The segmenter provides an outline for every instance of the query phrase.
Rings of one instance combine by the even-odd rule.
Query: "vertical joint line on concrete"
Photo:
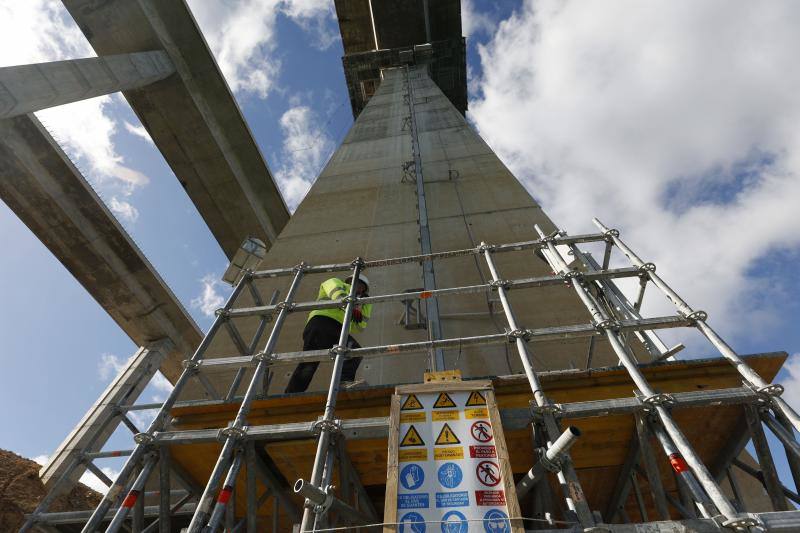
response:
[[[418,203],[421,252],[424,256],[432,253],[431,239],[428,221],[427,206],[425,196],[421,154],[418,139],[418,133],[415,112],[413,86],[408,66],[406,66],[405,71],[410,119],[412,151],[414,162]],[[428,331],[430,341],[443,339],[439,314],[438,298],[434,297],[426,300]],[[433,260],[427,259],[422,262],[423,270],[423,285],[426,291],[436,290],[436,284]],[[445,369],[443,350],[439,348],[433,348],[430,354],[430,371],[440,371]]]

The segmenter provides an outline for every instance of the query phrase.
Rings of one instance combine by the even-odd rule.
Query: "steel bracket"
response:
[[[186,359],[181,362],[184,369],[192,373],[197,373],[201,365],[200,361],[196,361],[191,359]]]
[[[558,418],[563,414],[563,409],[560,403],[551,403],[544,406],[536,405],[534,401],[530,401],[530,411],[534,419],[541,420],[548,415]]]
[[[763,531],[767,530],[765,525],[758,517],[748,514],[743,514],[735,517],[727,519],[722,522],[722,526],[739,531],[752,531],[751,528],[757,528]]]
[[[667,407],[668,408],[674,406],[677,402],[671,394],[663,393],[658,393],[648,397],[640,398],[640,400],[644,405],[646,410],[652,410],[654,407],[659,406]]]
[[[613,330],[618,330],[620,326],[619,322],[614,319],[610,318],[599,322],[594,325],[597,330],[604,330],[608,329]]]
[[[785,389],[782,384],[772,383],[762,387],[758,387],[748,382],[743,381],[743,385],[752,390],[757,395],[759,402],[763,405],[769,404],[771,399],[782,395]]]
[[[505,280],[501,279],[499,280],[494,280],[489,282],[489,285],[494,289],[502,288],[508,290],[512,282],[510,281],[512,280]]]
[[[708,316],[706,312],[701,310],[697,310],[683,316],[689,320],[694,321],[703,321],[707,320]]]
[[[516,329],[511,331],[507,331],[506,334],[508,338],[508,342],[512,343],[516,341],[516,339],[521,339],[525,341],[528,341],[530,337],[530,332],[526,329]]]
[[[319,419],[313,424],[312,428],[314,435],[319,435],[323,430],[334,435],[339,435],[342,431],[341,420],[338,419],[334,420]]]
[[[155,440],[154,436],[149,433],[143,432],[133,435],[133,439],[137,444],[145,446],[151,444]]]
[[[546,470],[553,473],[557,473],[561,471],[563,467],[562,460],[559,459],[553,460],[548,459],[546,455],[546,448],[541,447],[536,449],[538,460]]]
[[[337,345],[332,347],[329,351],[329,356],[334,361],[337,356],[341,355],[346,358],[349,358],[349,349],[345,346]]]
[[[646,275],[646,273],[651,272],[655,272],[656,270],[656,265],[651,262],[647,262],[649,263],[645,263],[638,267],[639,272],[641,277],[642,276]]]
[[[246,437],[248,430],[248,426],[241,427],[231,426],[226,428],[220,429],[217,436],[217,440],[221,441],[225,439],[232,439],[236,441],[242,440]]]
[[[275,353],[270,353],[268,354],[264,352],[260,352],[252,356],[251,361],[257,364],[262,362],[270,364],[277,359]]]
[[[287,309],[285,310],[288,312],[292,312],[296,305],[294,302],[283,301],[276,304],[276,309],[281,310]]]

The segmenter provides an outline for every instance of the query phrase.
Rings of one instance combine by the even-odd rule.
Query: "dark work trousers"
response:
[[[303,332],[303,351],[329,349],[338,344],[342,328],[342,324],[331,318],[323,316],[315,316],[308,321]],[[304,362],[299,364],[293,373],[286,388],[285,393],[293,393],[306,391],[320,362]],[[361,361],[362,357],[355,357],[344,360],[340,381],[354,381],[357,369]],[[348,336],[348,348],[359,348],[360,346],[352,336]]]

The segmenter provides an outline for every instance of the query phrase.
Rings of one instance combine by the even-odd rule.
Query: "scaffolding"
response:
[[[68,465],[20,531],[66,523],[85,523],[83,531],[119,531],[130,518],[134,532],[170,531],[174,516],[191,517],[187,531],[266,531],[266,524],[258,524],[256,511],[269,497],[290,516],[301,532],[329,530],[331,515],[347,528],[397,530],[400,524],[383,524],[343,446],[348,438],[386,437],[388,429],[385,417],[337,420],[336,409],[343,363],[350,357],[391,357],[410,352],[428,353],[430,368],[441,368],[441,350],[473,346],[509,343],[516,347],[532,397],[530,410],[523,415],[521,425],[531,427],[540,452],[529,460],[533,468],[520,483],[520,491],[536,490],[551,473],[563,489],[564,521],[548,520],[545,527],[590,531],[634,531],[631,524],[610,523],[624,512],[623,505],[632,490],[644,517],[643,497],[637,474],[647,481],[660,521],[671,521],[671,506],[682,519],[676,523],[688,531],[724,531],[739,530],[800,531],[800,512],[788,509],[787,498],[800,504],[800,497],[780,483],[764,432],[764,424],[784,446],[796,486],[800,484],[800,447],[793,432],[800,429],[799,415],[781,397],[783,386],[766,382],[708,325],[706,312],[692,309],[656,272],[655,265],[644,261],[621,240],[618,232],[593,219],[600,232],[571,236],[559,230],[547,235],[536,225],[539,239],[379,260],[356,259],[351,262],[245,272],[196,350],[188,359],[168,398],[161,404],[128,404],[124,395],[115,400],[116,419],[135,432],[133,449],[81,453]],[[351,317],[355,305],[433,299],[468,293],[496,293],[509,328],[503,333],[354,348],[346,347]],[[733,477],[734,502],[727,496],[673,418],[671,411],[686,406],[743,405],[761,471],[732,458],[733,464],[762,482],[776,512],[756,514],[743,509]],[[555,404],[547,397],[531,355],[537,342],[578,337],[607,340],[636,389],[635,397]],[[430,264],[450,258],[470,255],[484,260],[492,281],[475,285],[358,297],[353,283],[349,295],[339,300],[299,302],[294,299],[306,274],[346,272],[355,279],[365,270],[410,263]],[[740,374],[742,387],[669,394],[656,391],[647,380],[631,347],[631,336],[639,337],[653,360],[668,358],[682,346],[667,349],[654,330],[683,327],[697,329]],[[561,420],[626,414],[635,418],[636,439],[604,515],[589,506],[568,449],[581,432],[561,427]],[[333,360],[333,366],[324,411],[316,422],[248,426],[248,415],[268,372],[272,367]],[[530,329],[518,323],[508,297],[510,291],[557,285],[570,286],[591,315],[590,323]],[[195,400],[178,401],[186,385],[193,379],[209,389],[209,376],[223,369],[236,371],[227,395],[217,402],[238,402],[238,412],[225,428],[171,431],[169,417],[173,408],[208,402]],[[275,347],[288,314],[341,307],[345,310],[340,341],[329,350],[275,353]],[[104,477],[110,489],[93,512],[49,513],[47,507],[82,467],[101,474],[93,459],[124,456],[128,457],[115,481]],[[310,480],[298,479],[289,490],[255,443],[316,437],[316,450]],[[221,442],[222,446],[211,474],[202,487],[170,459],[170,445]],[[498,254],[526,250],[540,253],[551,267],[553,275],[509,280],[502,277],[493,258]],[[674,315],[645,318],[639,313],[646,286],[654,285],[677,308]],[[682,497],[679,502],[664,490],[650,436],[661,446],[676,476]],[[254,281],[267,278],[290,279],[284,301],[265,303]],[[238,356],[204,358],[210,343],[223,330],[241,352]],[[246,514],[237,521],[233,508],[235,484],[244,466]],[[145,431],[139,431],[127,417],[127,412],[158,407],[158,413]],[[144,507],[145,486],[157,466],[159,474],[159,505]],[[238,318],[257,317],[260,321],[252,341],[246,343],[236,326]],[[634,303],[628,302],[614,280],[639,279],[639,292]],[[586,243],[606,244],[601,264],[577,246]],[[613,249],[620,250],[632,266],[610,268]],[[245,290],[252,295],[255,307],[234,306]],[[243,397],[234,396],[249,370],[253,370]],[[278,512],[273,513],[273,531],[289,530],[290,524],[277,524]],[[290,489],[306,500],[300,509],[292,499]],[[341,488],[336,492],[331,484],[337,466]],[[187,490],[172,491],[171,479],[177,479]],[[270,323],[272,327],[261,349],[257,349]],[[257,494],[257,479],[267,490]],[[592,340],[587,360],[590,365]]]

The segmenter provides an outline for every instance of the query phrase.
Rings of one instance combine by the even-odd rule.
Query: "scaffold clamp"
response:
[[[342,431],[341,420],[337,419],[333,420],[319,419],[313,424],[312,428],[315,435],[319,435],[323,431],[336,435],[340,434]]]
[[[154,436],[149,433],[141,432],[134,435],[133,438],[134,442],[140,445],[149,445],[155,440]]]
[[[641,398],[642,403],[644,404],[646,409],[650,409],[657,406],[670,407],[677,403],[673,396],[669,394],[665,393],[658,393],[647,397]]]
[[[782,384],[773,383],[760,387],[746,381],[743,381],[743,385],[752,390],[757,396],[760,402],[766,404],[773,398],[781,396],[785,390]]]
[[[608,241],[612,240],[613,237],[619,237],[620,233],[618,229],[611,228],[603,232],[603,234],[606,238],[607,242]]]
[[[742,514],[725,520],[722,522],[722,526],[739,531],[752,531],[752,528],[757,528],[762,531],[766,531],[766,528],[764,524],[758,517],[746,514]]]
[[[542,464],[543,468],[548,471],[553,473],[557,473],[561,471],[563,466],[562,459],[557,458],[552,460],[547,457],[547,451],[545,447],[541,447],[536,449],[538,457],[538,461]]]
[[[543,419],[547,415],[559,417],[563,414],[563,409],[560,403],[551,403],[541,406],[537,405],[533,399],[530,403],[530,410],[534,419],[539,420]]]
[[[251,361],[257,364],[262,362],[269,363],[273,362],[276,358],[275,353],[270,353],[261,352],[254,354]]]
[[[489,285],[494,289],[502,288],[506,290],[510,288],[511,282],[512,284],[511,280],[497,279],[499,280],[494,280],[489,282]]]
[[[183,368],[188,371],[192,373],[196,373],[201,365],[200,361],[196,361],[191,359],[186,359],[181,362]]]
[[[530,332],[526,329],[514,329],[516,330],[507,331],[508,342],[512,343],[516,341],[516,339],[521,339],[527,341],[530,337]]]
[[[656,266],[655,264],[651,262],[647,262],[640,265],[638,268],[640,275],[644,275],[649,272],[655,272],[656,270]]]
[[[241,427],[231,426],[219,430],[217,438],[218,440],[229,439],[229,438],[237,441],[242,440],[246,437],[248,430],[248,426]]]
[[[329,351],[330,358],[333,360],[340,355],[346,358],[350,357],[349,356],[349,349],[345,346],[337,345],[332,347]]]
[[[227,309],[223,308],[219,308],[214,311],[215,316],[223,319],[227,319],[229,316],[229,312]]]
[[[688,320],[695,321],[703,321],[707,320],[708,316],[706,312],[701,310],[697,310],[685,315]]]
[[[604,330],[608,329],[615,330],[619,329],[620,325],[619,322],[611,318],[609,318],[598,322],[594,325],[597,330]]]
[[[278,303],[275,307],[280,311],[285,309],[288,312],[292,312],[296,305],[294,302],[284,301]]]

